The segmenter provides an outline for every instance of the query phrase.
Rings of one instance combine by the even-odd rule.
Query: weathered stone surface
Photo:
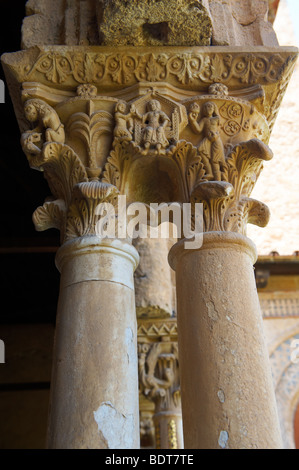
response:
[[[169,248],[169,241],[166,239],[153,239],[146,238],[134,240],[134,245],[138,251],[140,258],[140,262],[135,272],[135,288],[136,308],[138,317],[149,317],[151,318],[159,316],[172,316],[174,309],[174,302],[172,278],[172,274],[167,259]]]
[[[99,44],[96,16],[95,0],[80,0],[76,1],[70,0],[28,0],[26,7],[26,16],[24,19],[22,29],[22,48],[26,49],[36,45],[95,45]]]
[[[191,3],[186,0],[147,0],[142,2],[135,0],[126,1],[118,0],[65,0],[28,0],[26,7],[26,17],[23,24],[22,33],[22,47],[26,49],[35,45],[132,45],[136,46],[163,45],[210,45],[212,40],[212,45],[254,45],[277,46],[277,40],[272,26],[273,18],[273,1],[270,2],[271,14],[268,22],[268,0],[240,1],[231,0],[227,1],[219,0],[197,0]],[[276,0],[274,8],[278,8]]]
[[[227,1],[221,0],[210,0],[209,4],[213,23],[213,33],[212,44],[230,46],[236,45],[240,46],[248,44],[253,45],[278,46],[278,42],[272,24],[267,20],[268,12],[268,0],[239,0],[241,1],[231,0]]]
[[[103,44],[117,46],[124,45],[145,46],[168,45],[209,45],[211,37],[211,19],[202,1],[197,0],[191,3],[185,0],[146,0],[142,2],[136,0],[132,0],[124,2],[121,0],[98,0],[98,19],[100,35]]]
[[[25,49],[38,44],[61,44],[61,30],[64,17],[64,3],[60,0],[29,0],[26,4],[26,16],[23,21],[22,30],[22,48]]]
[[[199,250],[184,250],[182,241],[175,245],[170,252],[170,264],[176,271],[178,306],[177,316],[179,336],[179,355],[185,447],[189,449],[269,449],[282,447],[268,354],[264,341],[262,318],[256,291],[252,265],[255,261],[256,255],[254,246],[250,240],[238,234],[213,232],[205,234],[203,245]]]
[[[137,251],[130,245],[118,240],[107,241],[94,237],[85,237],[68,244],[64,244],[57,253],[56,262],[61,274],[61,283],[53,360],[53,375],[51,385],[51,402],[48,438],[48,448],[70,448],[119,449],[139,447],[139,436],[136,315],[133,282],[133,272],[138,262]]]

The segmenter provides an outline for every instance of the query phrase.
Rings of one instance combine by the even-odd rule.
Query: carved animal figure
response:
[[[64,127],[59,118],[55,110],[45,102],[39,99],[30,99],[26,101],[24,107],[24,111],[26,119],[31,123],[37,126],[32,130],[27,132],[38,134],[44,134],[44,138],[45,142],[50,142],[65,143],[65,136]]]

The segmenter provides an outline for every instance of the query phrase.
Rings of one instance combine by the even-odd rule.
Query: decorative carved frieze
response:
[[[219,47],[205,48],[195,47],[189,48],[187,53],[183,47],[170,48],[135,48],[130,50],[121,47],[117,52],[111,48],[92,47],[84,51],[79,47],[73,47],[68,50],[59,46],[51,48],[41,48],[37,46],[23,53],[26,57],[26,52],[31,55],[29,64],[22,55],[16,71],[19,78],[24,82],[32,80],[47,84],[59,84],[68,86],[77,83],[91,83],[106,86],[110,84],[129,85],[142,81],[157,82],[164,81],[172,83],[177,86],[181,85],[199,87],[217,82],[228,84],[235,88],[256,83],[267,84],[276,82],[281,78],[286,68],[290,67],[296,56],[296,48],[286,47],[278,52],[274,48],[264,51],[257,48],[249,51],[231,48],[224,51]]]
[[[264,50],[256,46],[249,49],[214,47],[190,47],[187,51],[184,47],[150,48],[130,48],[119,47],[117,51],[108,47],[46,47],[36,46],[25,51],[4,55],[2,59],[11,91],[15,88],[19,90],[17,83],[30,84],[37,83],[60,90],[60,100],[63,91],[66,95],[80,84],[92,84],[98,88],[98,93],[110,95],[110,93],[139,83],[149,82],[156,83],[164,82],[182,89],[204,92],[210,84],[220,82],[228,87],[231,96],[239,90],[257,85],[263,86],[264,98],[259,108],[272,126],[273,118],[271,111],[274,103],[277,108],[281,100],[295,63],[297,52],[295,48],[268,48]]]

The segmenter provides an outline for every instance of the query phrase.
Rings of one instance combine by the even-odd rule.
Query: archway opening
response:
[[[298,402],[297,408],[295,414],[294,424],[295,442],[295,448],[298,449],[299,449],[299,404]]]

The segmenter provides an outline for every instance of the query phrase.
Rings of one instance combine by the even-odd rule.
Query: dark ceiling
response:
[[[5,103],[0,105],[1,126],[0,131],[1,138],[0,157],[1,216],[0,251],[0,290],[2,299],[0,313],[0,322],[55,321],[55,317],[59,279],[59,274],[54,264],[55,248],[59,243],[59,234],[57,230],[50,230],[46,232],[36,232],[32,220],[32,214],[39,205],[43,204],[44,200],[49,194],[49,189],[42,173],[30,169],[20,145],[20,134],[7,86],[5,86]],[[6,52],[14,52],[20,50],[22,21],[25,15],[25,0],[1,0],[0,33],[0,41],[1,55]],[[0,78],[6,82],[2,67],[0,67]]]

